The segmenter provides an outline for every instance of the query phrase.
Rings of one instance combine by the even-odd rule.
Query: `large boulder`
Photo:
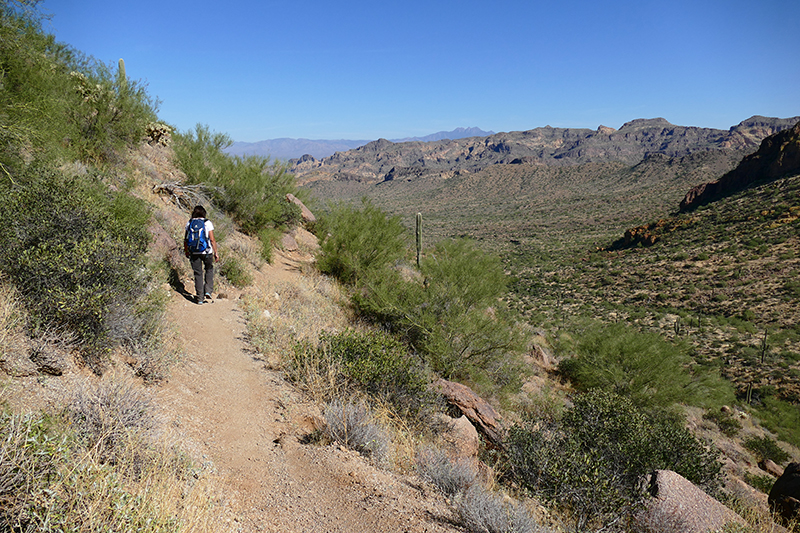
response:
[[[480,437],[476,429],[466,416],[462,415],[460,418],[454,419],[446,415],[441,415],[441,421],[443,426],[443,430],[441,436],[445,449],[451,457],[458,458],[475,459],[478,455],[480,447]]]
[[[502,438],[501,417],[493,407],[468,387],[462,384],[440,379],[434,383],[434,388],[444,396],[449,403],[460,410],[491,443],[502,448]]]
[[[301,215],[305,224],[314,224],[317,220],[315,216],[307,207],[303,202],[292,194],[288,193],[286,196],[287,201],[296,205],[301,209]]]
[[[786,524],[793,521],[797,521],[800,516],[800,463],[790,463],[785,469],[782,475],[775,482],[769,494],[768,500],[770,508],[776,516],[776,518]]]
[[[638,529],[652,533],[673,533],[677,531],[684,533],[707,533],[720,530],[728,524],[737,524],[745,526],[746,522],[737,514],[718,501],[708,495],[685,478],[674,472],[666,470],[658,470],[646,477],[644,486],[649,497],[645,502],[645,508],[637,517]]]

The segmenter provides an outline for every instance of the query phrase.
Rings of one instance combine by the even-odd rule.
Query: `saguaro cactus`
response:
[[[421,246],[422,216],[419,212],[416,215],[416,259],[417,267],[420,267]]]
[[[124,92],[127,91],[127,80],[124,59],[120,58],[118,62],[119,67],[118,68],[118,78],[120,90]]]

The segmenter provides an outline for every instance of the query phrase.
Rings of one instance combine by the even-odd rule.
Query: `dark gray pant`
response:
[[[214,264],[214,259],[213,254],[192,254],[190,258],[190,262],[194,274],[194,278],[196,295],[202,299],[205,294],[211,294],[213,290]]]

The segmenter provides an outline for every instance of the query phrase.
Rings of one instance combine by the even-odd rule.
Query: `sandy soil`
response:
[[[175,292],[169,306],[169,318],[176,327],[187,357],[173,372],[170,380],[159,388],[157,399],[166,421],[177,433],[187,451],[221,479],[225,494],[224,509],[234,531],[317,532],[432,532],[461,530],[449,522],[450,514],[442,498],[412,476],[400,476],[375,467],[355,452],[333,445],[305,444],[305,438],[315,427],[320,412],[275,371],[271,370],[249,349],[244,336],[244,321],[237,299],[218,299],[211,304],[197,305]],[[301,274],[294,269],[291,257],[283,254],[267,274],[289,280]]]

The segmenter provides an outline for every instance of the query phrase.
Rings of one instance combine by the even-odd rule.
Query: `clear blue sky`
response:
[[[617,128],[631,119],[662,117],[677,125],[727,128],[753,115],[785,117],[800,115],[800,0],[574,0],[453,1],[447,0],[224,0],[42,0],[41,9],[53,16],[44,27],[58,39],[108,64],[124,57],[128,77],[145,81],[151,95],[161,100],[160,118],[185,132],[199,122],[242,142],[285,137],[319,139],[353,139],[400,138],[471,126],[497,131],[525,130],[542,126],[595,128],[601,124]]]

